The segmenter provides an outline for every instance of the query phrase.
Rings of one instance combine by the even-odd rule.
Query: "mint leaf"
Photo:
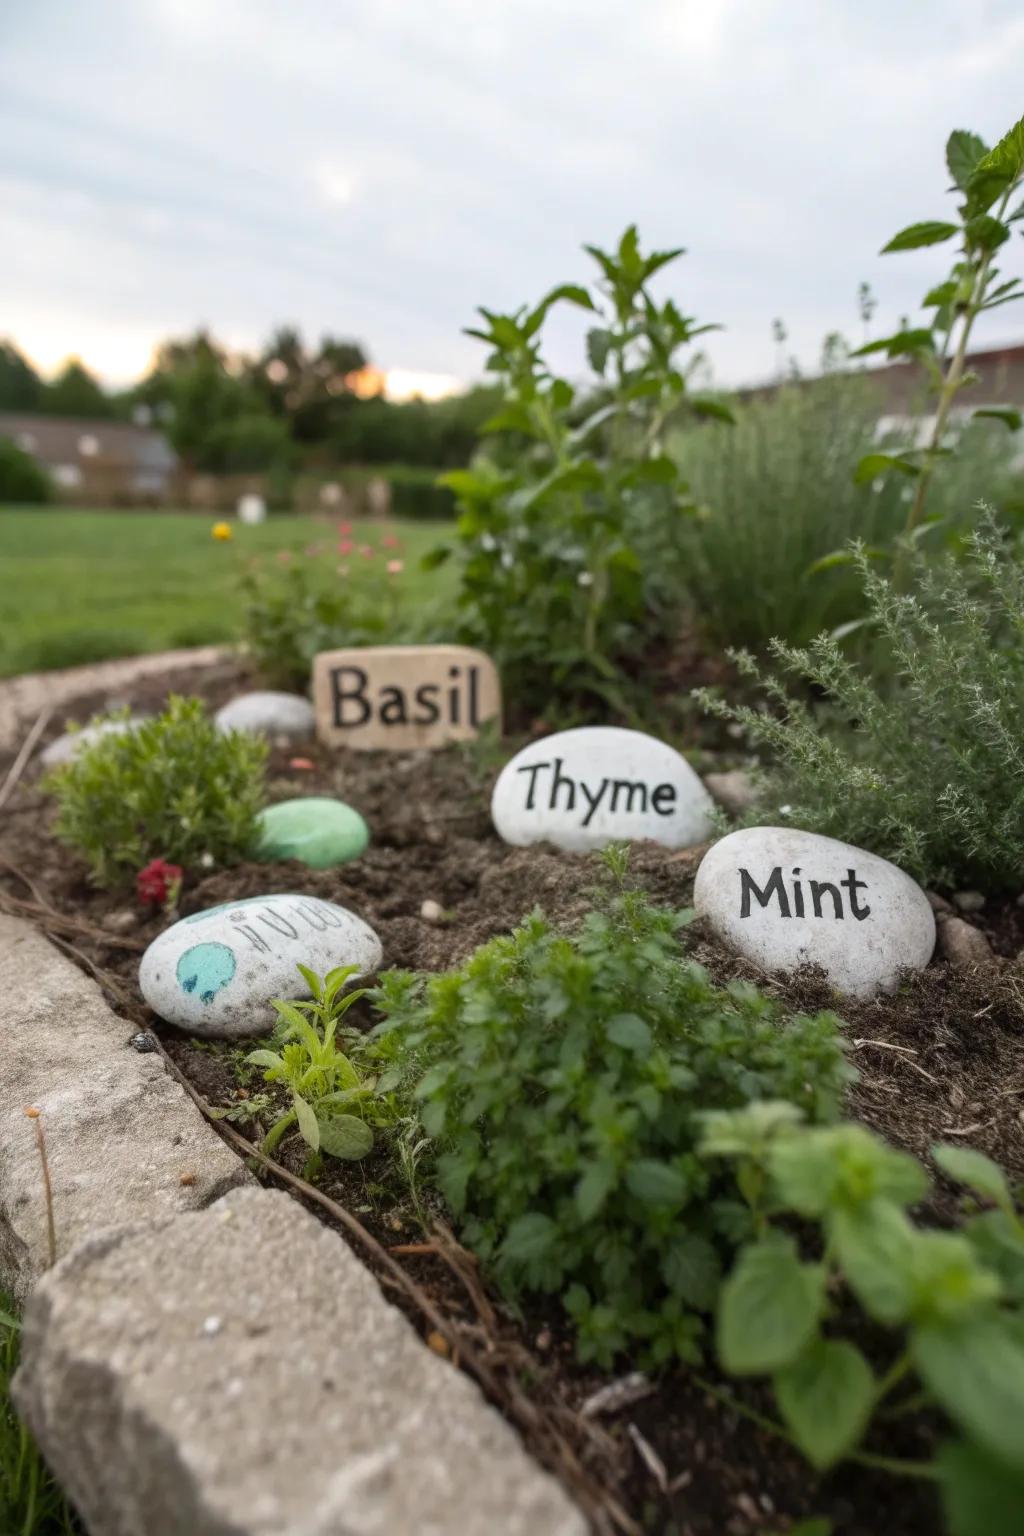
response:
[[[737,1265],[722,1288],[717,1331],[718,1352],[724,1368],[733,1375],[767,1374],[789,1364],[813,1338],[823,1306],[825,1273],[821,1266],[801,1263],[795,1244],[791,1238],[772,1238],[745,1248]]]
[[[874,1379],[870,1367],[858,1349],[848,1342],[818,1339],[790,1365],[775,1374],[774,1385],[779,1407],[802,1452],[819,1471],[829,1467],[857,1446],[867,1426],[874,1403]]]
[[[914,1361],[922,1379],[952,1419],[991,1454],[1009,1465],[1024,1467],[1024,1342],[997,1313],[969,1316],[958,1322],[934,1322],[915,1329],[910,1343]]]

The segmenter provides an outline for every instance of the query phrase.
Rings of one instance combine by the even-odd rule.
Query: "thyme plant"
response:
[[[771,649],[782,670],[804,687],[792,691],[781,674],[764,673],[748,653],[733,653],[743,673],[762,685],[769,709],[733,704],[702,689],[696,696],[715,716],[743,725],[749,738],[769,756],[755,819],[763,823],[787,823],[848,841],[887,857],[927,885],[1020,890],[1024,858],[1024,568],[1007,551],[995,523],[988,518],[969,539],[963,560],[930,567],[919,561],[913,591],[904,594],[860,552],[856,556],[880,650],[889,663],[879,673],[846,657],[834,639],[823,635],[802,649],[775,642]],[[813,703],[806,684],[819,695]]]

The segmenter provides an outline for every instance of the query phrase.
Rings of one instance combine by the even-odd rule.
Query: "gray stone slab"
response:
[[[23,1111],[33,1105],[41,1109],[51,1173],[58,1257],[83,1238],[126,1224],[203,1207],[231,1188],[250,1180],[243,1164],[208,1125],[157,1054],[140,1054],[128,1044],[135,1028],[110,1010],[96,984],[28,924],[0,913],[0,1279],[20,1296],[28,1292],[48,1261],[46,1209],[34,1127]]]
[[[232,1192],[207,1210],[86,1242],[42,1279],[25,1310],[22,1360],[13,1395],[59,1479],[80,1509],[93,1536],[586,1536],[586,1522],[557,1483],[528,1457],[512,1430],[456,1368],[427,1349],[344,1242],[284,1194],[250,1188]]]

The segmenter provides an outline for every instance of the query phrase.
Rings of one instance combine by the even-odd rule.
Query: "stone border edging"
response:
[[[208,646],[145,654],[75,667],[25,674],[0,680],[0,751],[16,747],[19,735],[45,707],[58,708],[78,697],[107,688],[116,690],[147,676],[164,671],[211,665],[238,653],[232,646]]]
[[[587,1522],[555,1479],[530,1458],[513,1430],[463,1373],[427,1348],[347,1244],[286,1194],[261,1189],[173,1079],[159,1054],[140,1054],[129,1044],[133,1026],[110,1011],[97,986],[24,921],[0,917],[0,1280],[28,1298],[15,1400],[93,1536],[586,1536]],[[29,1104],[41,1108],[51,1170],[59,1263],[47,1273],[46,1205]]]

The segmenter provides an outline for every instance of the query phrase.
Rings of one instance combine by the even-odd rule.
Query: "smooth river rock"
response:
[[[68,730],[49,744],[40,755],[41,762],[49,769],[74,760],[85,750],[107,735],[125,734],[138,728],[149,717],[139,716],[126,719],[100,720],[77,730]]]
[[[217,712],[214,719],[218,729],[225,732],[233,730],[255,733],[303,738],[313,736],[315,728],[315,716],[312,704],[302,696],[285,692],[269,691],[255,691],[237,696]]]
[[[378,936],[366,922],[347,909],[315,897],[291,893],[255,897],[214,907],[179,921],[155,939],[142,956],[138,980],[146,1002],[160,1017],[192,1034],[214,1038],[234,1038],[268,1031],[276,1021],[271,999],[306,999],[310,994],[296,966],[299,961],[320,975],[340,965],[357,965],[360,974],[370,974],[380,966],[383,950]]]
[[[258,817],[259,839],[253,857],[264,862],[297,859],[312,868],[323,869],[347,862],[359,856],[369,844],[369,828],[360,813],[339,800],[320,797],[307,797],[287,800],[267,807]]]
[[[764,827],[739,830],[718,841],[705,856],[696,875],[693,900],[697,911],[724,943],[768,971],[790,971],[807,964],[819,965],[839,991],[862,997],[894,989],[904,971],[922,969],[932,957],[936,938],[935,917],[924,891],[893,863],[843,842],[797,829]]]
[[[494,826],[504,841],[519,847],[543,840],[573,852],[601,849],[611,842],[649,839],[671,848],[685,848],[701,843],[711,836],[713,801],[696,773],[679,753],[665,743],[638,731],[604,726],[569,729],[529,744],[507,763],[494,786],[491,809]]]

